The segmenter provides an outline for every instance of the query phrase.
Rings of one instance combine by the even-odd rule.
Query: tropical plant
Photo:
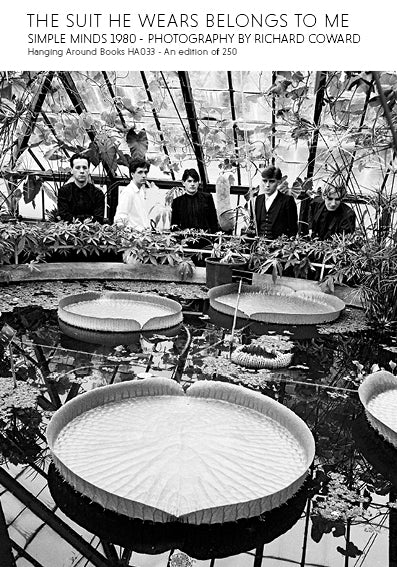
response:
[[[132,232],[130,237],[123,250],[123,259],[128,264],[136,264],[169,265],[177,268],[178,273],[182,280],[187,279],[193,275],[195,266],[191,258],[192,254],[187,254],[184,249],[190,237],[186,238],[183,232],[179,233],[152,233],[150,230],[142,232]]]
[[[387,238],[379,239],[375,237],[369,238],[363,231],[350,235],[335,235],[330,239],[324,241],[299,237],[292,239],[282,237],[273,241],[266,241],[263,237],[258,240],[250,256],[250,268],[254,271],[262,274],[270,272],[274,281],[282,275],[291,275],[319,280],[323,290],[333,292],[336,284],[343,285],[352,285],[359,288],[362,300],[368,319],[377,326],[394,325],[397,319],[397,248],[392,240]]]
[[[316,239],[310,239],[303,237],[289,238],[284,235],[272,241],[267,240],[263,237],[260,237],[253,247],[250,256],[249,267],[255,272],[262,274],[270,272],[275,283],[277,277],[284,275],[291,275],[298,277],[307,278],[311,276],[313,278],[316,272],[315,263],[323,263],[329,260],[327,253],[328,247],[327,243]]]
[[[194,265],[191,259],[191,254],[185,252],[185,248],[189,242],[196,240],[196,236],[186,231],[171,233],[165,233],[139,232],[123,226],[101,224],[88,220],[71,223],[63,222],[54,223],[48,222],[29,224],[22,222],[0,224],[0,264],[5,264],[25,262],[43,262],[56,252],[67,259],[70,254],[80,254],[84,257],[111,252],[124,253],[124,258],[127,263],[138,263],[156,265],[168,265],[178,267],[178,271],[182,279],[190,278],[194,270]]]
[[[368,319],[377,326],[382,327],[397,324],[397,247],[393,241],[386,239],[367,238],[357,235],[355,237],[348,239],[342,237],[333,239],[333,243],[339,244],[331,257],[331,250],[327,257],[332,258],[333,264],[322,284],[333,290],[335,283],[351,283],[359,287]]]
[[[219,233],[218,237],[213,241],[210,256],[211,258],[218,259],[220,263],[233,263],[246,262],[248,258],[251,245],[252,245],[253,239],[245,236],[230,236]]]

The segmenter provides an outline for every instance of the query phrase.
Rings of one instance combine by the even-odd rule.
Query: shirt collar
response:
[[[273,203],[278,194],[278,191],[277,188],[275,192],[268,196],[265,193],[265,201],[267,206]]]

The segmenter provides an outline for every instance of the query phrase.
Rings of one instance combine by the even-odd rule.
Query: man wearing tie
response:
[[[282,235],[290,237],[296,236],[298,229],[297,209],[295,201],[293,197],[278,191],[278,186],[282,178],[281,169],[271,166],[262,172],[262,177],[260,190],[255,202],[254,207],[257,234],[271,240],[275,239]]]

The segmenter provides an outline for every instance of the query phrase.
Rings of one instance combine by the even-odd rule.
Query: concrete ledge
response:
[[[113,262],[63,262],[61,263],[44,263],[31,266],[27,264],[1,266],[0,271],[0,284],[41,281],[78,280],[121,280],[144,281],[182,282],[186,284],[194,284],[205,285],[206,279],[206,268],[197,266],[191,278],[182,281],[176,268],[166,265],[156,265],[146,264],[128,265],[123,263]],[[334,295],[341,299],[348,305],[362,308],[359,290],[345,286],[336,286]],[[319,290],[319,282],[290,277],[280,277],[277,282],[298,289]],[[273,283],[271,275],[253,274],[252,283],[257,285]]]
[[[0,267],[0,283],[8,283],[40,281],[93,279],[98,280],[142,280],[151,281],[182,282],[188,284],[205,284],[205,268],[196,268],[191,279],[181,280],[176,267],[149,264],[129,265],[123,263],[111,262],[63,262],[61,263],[36,264],[32,267],[26,264],[6,266]]]

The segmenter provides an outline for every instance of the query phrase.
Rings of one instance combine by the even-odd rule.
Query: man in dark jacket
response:
[[[68,182],[59,189],[57,203],[59,216],[63,220],[71,222],[75,219],[80,221],[90,218],[101,223],[104,221],[104,195],[101,190],[89,182],[89,175],[90,161],[88,157],[82,154],[74,154],[70,160],[72,180]]]
[[[254,203],[254,208],[257,233],[260,236],[264,236],[269,239],[275,239],[283,234],[289,237],[297,236],[298,228],[297,209],[294,198],[292,196],[279,192],[277,188],[282,178],[282,174],[280,169],[272,166],[263,171],[260,192]]]
[[[356,219],[354,211],[346,204],[343,201],[346,194],[346,188],[343,181],[331,180],[327,182],[322,194],[323,200],[314,200],[311,205],[309,224],[312,237],[317,237],[322,240],[328,239],[335,234],[346,234],[354,232]]]

